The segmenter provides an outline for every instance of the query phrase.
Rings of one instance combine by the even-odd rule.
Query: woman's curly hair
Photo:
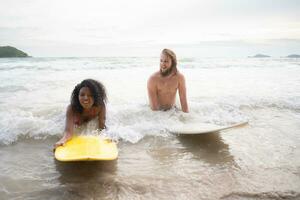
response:
[[[80,83],[76,85],[72,93],[71,98],[71,106],[73,110],[79,113],[81,113],[83,112],[83,108],[80,103],[79,100],[79,93],[80,89],[84,87],[88,87],[90,90],[92,94],[94,101],[93,107],[94,106],[105,106],[105,104],[107,100],[106,92],[105,88],[103,84],[95,80],[91,79],[85,79]]]

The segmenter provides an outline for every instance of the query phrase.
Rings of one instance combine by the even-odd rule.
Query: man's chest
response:
[[[160,80],[157,85],[158,92],[159,91],[163,92],[172,91],[176,91],[178,87],[178,81],[175,79],[170,79],[168,80]]]

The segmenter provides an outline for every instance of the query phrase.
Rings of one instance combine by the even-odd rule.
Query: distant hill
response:
[[[267,55],[261,54],[257,54],[253,56],[249,56],[249,57],[254,58],[266,58],[271,56]]]
[[[29,57],[27,56],[29,55],[24,52],[13,47],[9,46],[0,46],[0,58],[15,57]]]
[[[300,58],[300,55],[294,54],[290,54],[292,55],[288,55],[287,58]]]

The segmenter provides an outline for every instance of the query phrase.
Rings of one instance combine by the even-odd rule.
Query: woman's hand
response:
[[[60,146],[62,146],[66,143],[66,139],[64,138],[62,138],[62,139],[55,143],[54,146],[55,149]]]
[[[64,136],[64,137],[59,140],[59,141],[54,144],[54,146],[53,150],[54,152],[56,148],[60,146],[64,146],[64,145],[71,137]]]

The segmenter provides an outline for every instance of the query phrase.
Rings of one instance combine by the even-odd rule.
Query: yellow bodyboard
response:
[[[85,135],[81,135],[79,136],[75,136],[70,140],[63,146],[57,147],[55,151],[55,157],[57,160],[66,162],[69,161],[86,161],[109,160],[115,160],[118,156],[118,151],[116,143],[109,139],[103,138],[99,136]]]

